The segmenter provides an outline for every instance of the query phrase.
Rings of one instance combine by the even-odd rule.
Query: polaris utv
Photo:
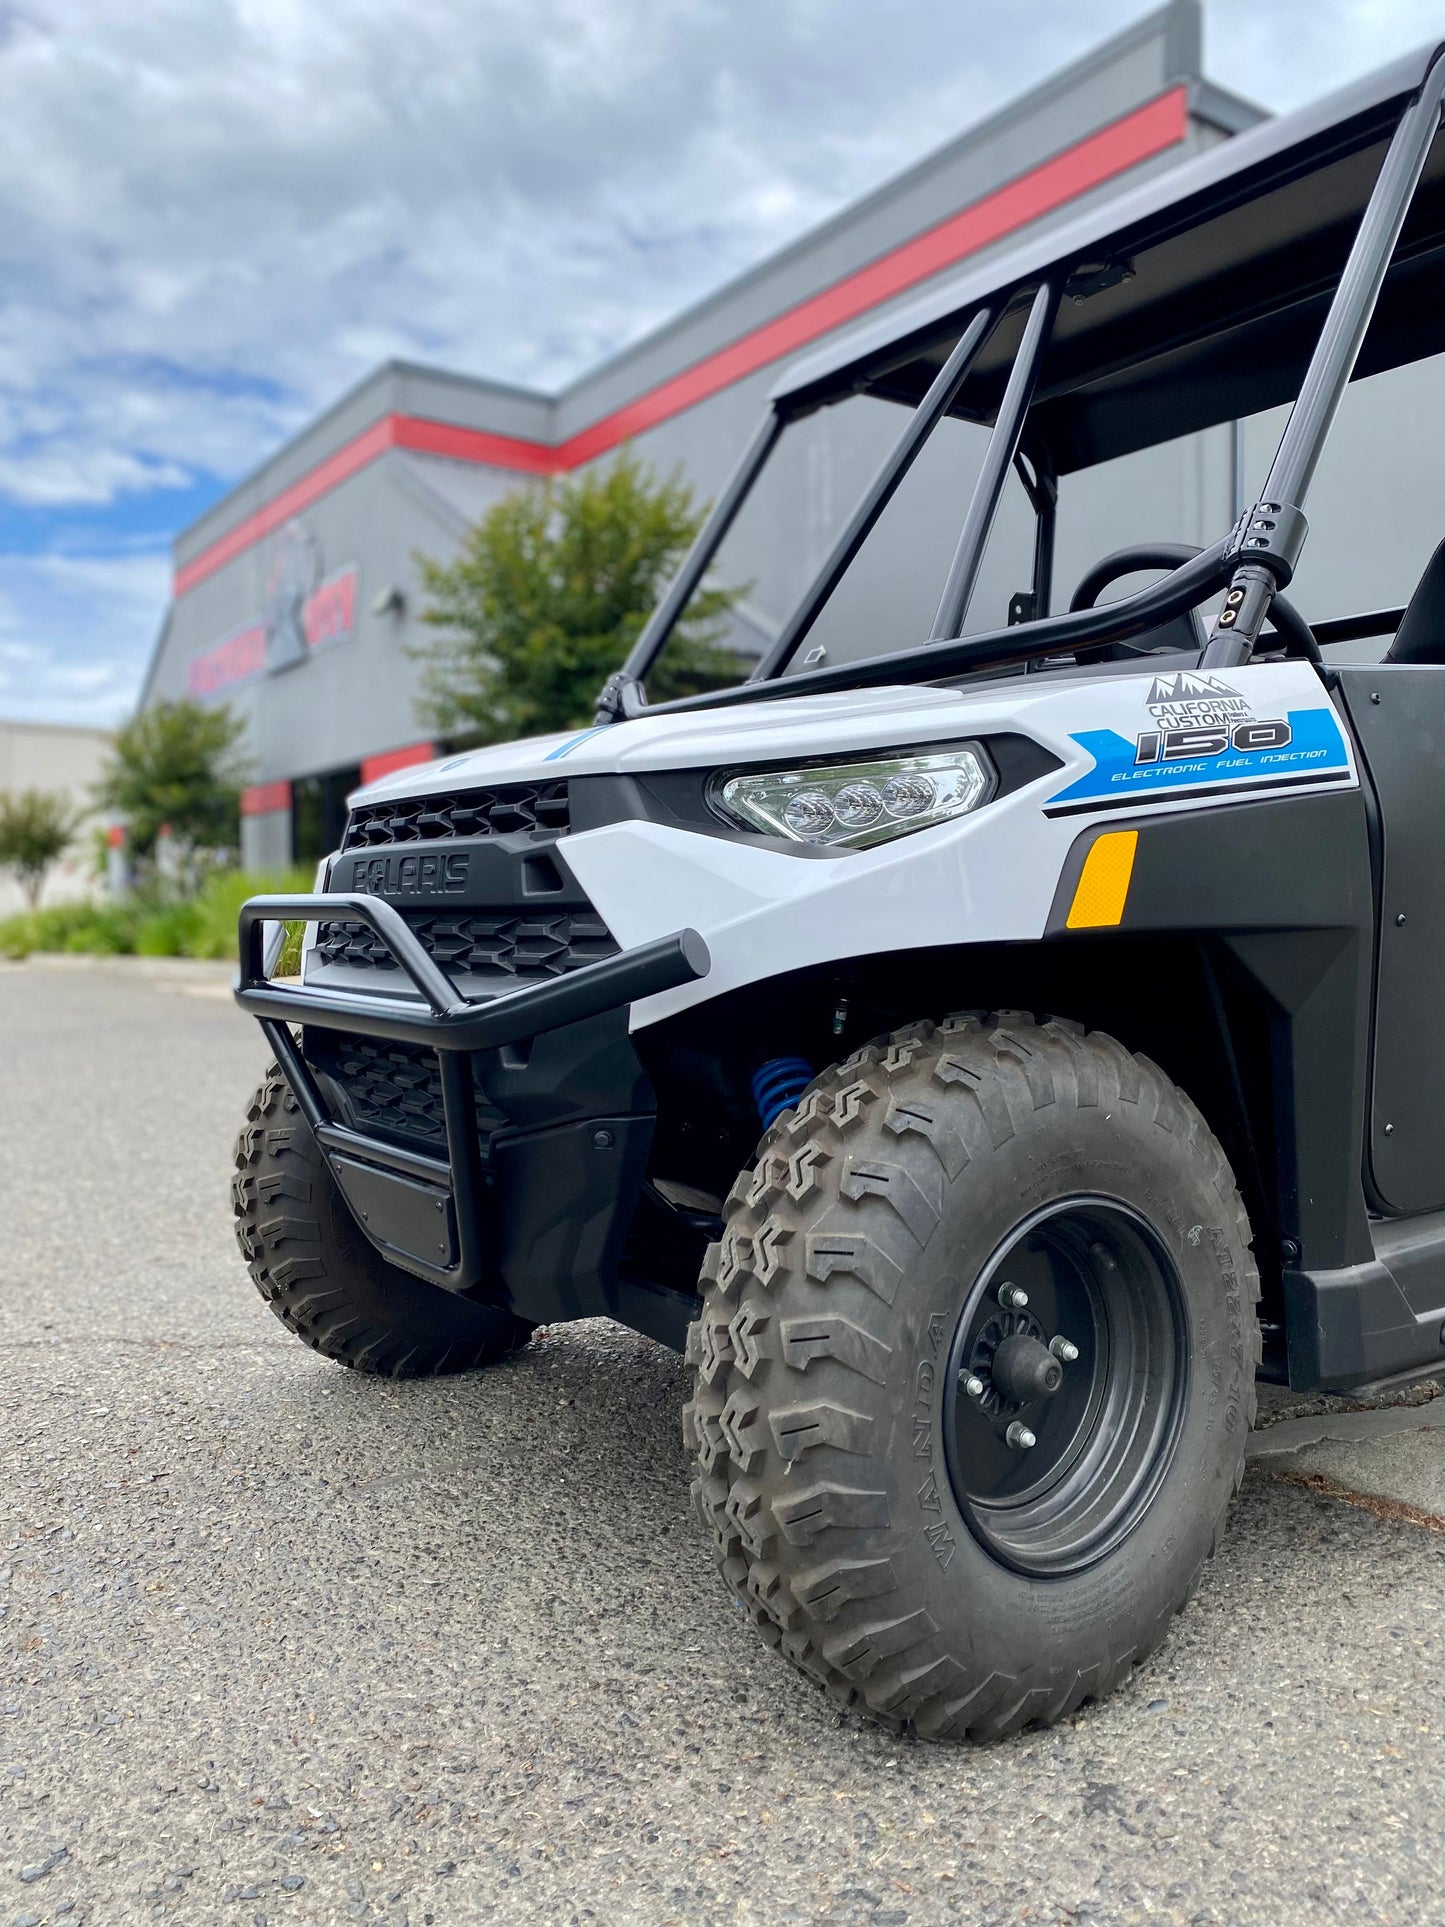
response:
[[[245,1260],[274,1312],[314,1349],[361,1372],[467,1371],[507,1355],[538,1325],[605,1314],[686,1352],[695,1497],[725,1579],[765,1639],[842,1700],[927,1737],[995,1736],[1067,1715],[1151,1653],[1197,1583],[1240,1479],[1258,1374],[1301,1390],[1376,1387],[1445,1364],[1445,543],[1405,608],[1308,623],[1286,596],[1306,539],[1305,497],[1349,381],[1445,351],[1445,60],[1418,54],[1308,112],[1246,133],[820,351],[785,377],[682,570],[581,732],[476,751],[363,788],[313,895],[254,899],[242,912],[239,996],[276,1053],[240,1136],[235,1203]],[[898,436],[811,585],[743,684],[649,705],[647,679],[787,425],[860,393],[897,403]],[[1151,539],[1149,502],[1138,503],[1139,543],[1092,566],[1061,611],[1052,569],[1060,477],[1293,401],[1262,494],[1202,552]],[[953,418],[986,444],[929,636],[881,632],[843,661],[815,642],[825,609],[930,436]],[[1016,474],[1032,511],[1031,574],[1003,626],[965,633],[991,527]],[[281,920],[307,926],[300,979],[273,978]],[[1102,603],[1107,586],[1146,570],[1149,584]]]

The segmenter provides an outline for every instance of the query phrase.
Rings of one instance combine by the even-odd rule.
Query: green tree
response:
[[[185,699],[158,703],[140,712],[117,731],[112,752],[95,792],[98,805],[126,816],[130,849],[142,863],[153,858],[161,828],[166,825],[187,860],[205,852],[233,852],[239,843],[239,792],[247,770],[236,749],[245,724],[226,705],[212,706]]]
[[[678,473],[661,480],[628,450],[609,466],[520,488],[503,497],[473,526],[455,560],[446,565],[418,557],[430,603],[424,619],[444,634],[420,653],[425,664],[418,710],[425,727],[490,742],[590,723],[602,683],[618,667],[697,532],[703,513]],[[738,660],[720,644],[727,612],[747,590],[706,587],[696,595],[648,682],[654,701],[737,680]]]
[[[79,816],[66,797],[50,791],[28,790],[14,793],[0,792],[0,868],[15,873],[31,910],[38,907],[45,877],[52,864],[65,852],[77,828]]]

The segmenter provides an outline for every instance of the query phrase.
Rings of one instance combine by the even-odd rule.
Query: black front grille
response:
[[[439,1068],[436,1053],[426,1048],[319,1030],[309,1033],[307,1051],[310,1061],[336,1084],[345,1095],[354,1127],[444,1149],[446,1137]],[[482,1145],[504,1120],[478,1091],[474,1097]]]
[[[435,1053],[423,1048],[339,1035],[334,1052],[326,1049],[322,1067],[345,1089],[356,1124],[442,1144],[446,1137],[439,1072]]]
[[[461,909],[454,911],[404,911],[406,920],[430,955],[446,970],[493,981],[508,987],[549,979],[617,953],[618,946],[600,917],[588,910],[522,914],[513,910]],[[338,921],[319,924],[315,954],[324,964],[393,972],[400,967],[378,938],[362,924]]]
[[[560,780],[547,783],[518,784],[471,789],[428,797],[357,806],[349,816],[342,844],[343,850],[453,838],[476,838],[522,832],[554,836],[566,834],[570,823],[566,782]]]

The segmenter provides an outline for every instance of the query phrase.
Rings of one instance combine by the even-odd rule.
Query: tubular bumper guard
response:
[[[392,1263],[454,1291],[469,1291],[484,1280],[482,1173],[469,1056],[533,1038],[702,978],[711,966],[706,943],[690,928],[581,967],[563,977],[477,1003],[462,997],[392,904],[366,894],[335,894],[255,897],[244,904],[239,917],[240,968],[234,993],[240,1008],[257,1018],[360,1228]],[[364,1135],[334,1120],[290,1030],[293,1022],[428,1047],[437,1052],[447,1144],[447,1161]],[[272,982],[269,976],[265,925],[334,920],[361,922],[384,944],[423,1002]]]

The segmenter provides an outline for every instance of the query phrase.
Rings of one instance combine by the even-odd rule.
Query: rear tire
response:
[[[766,1638],[842,1702],[933,1739],[993,1738],[1058,1719],[1114,1689],[1155,1648],[1194,1589],[1242,1473],[1258,1356],[1257,1281],[1247,1220],[1225,1157],[1194,1105],[1151,1062],[1080,1026],[1003,1013],[912,1025],[825,1072],[763,1138],[758,1164],[739,1179],[702,1272],[703,1312],[688,1336],[694,1386],[684,1425],[699,1471],[693,1490],[725,1578]],[[1029,1280],[1033,1310],[1004,1317],[1009,1274]],[[1060,1370],[1047,1341],[1066,1329],[1075,1357]],[[990,1378],[1003,1336],[1015,1347]],[[1006,1442],[1015,1419],[1033,1443]]]
[[[387,1263],[359,1230],[324,1163],[313,1134],[279,1068],[273,1065],[253,1098],[237,1142],[233,1200],[238,1242],[254,1283],[278,1319],[313,1349],[355,1371],[394,1377],[416,1377],[466,1372],[489,1364],[525,1343],[533,1328],[506,1311],[444,1290]]]

